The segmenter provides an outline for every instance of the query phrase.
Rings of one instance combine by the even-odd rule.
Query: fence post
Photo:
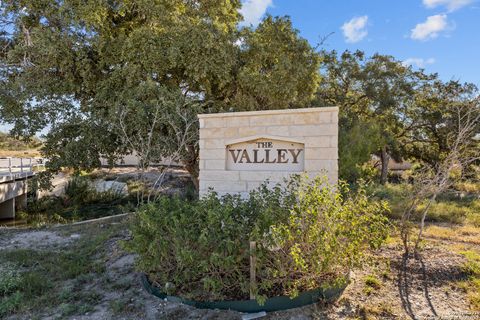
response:
[[[23,158],[20,158],[20,171],[23,175]]]
[[[11,157],[8,157],[8,166],[10,178],[12,177],[12,169],[11,165],[12,167],[11,161]]]
[[[253,300],[257,297],[255,297],[256,287],[256,242],[251,240],[250,245],[250,299]]]

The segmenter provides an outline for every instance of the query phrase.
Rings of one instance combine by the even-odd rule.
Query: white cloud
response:
[[[435,8],[439,6],[444,6],[451,12],[457,10],[474,2],[474,0],[423,0],[423,4],[428,8]]]
[[[437,38],[440,32],[446,30],[448,27],[447,15],[443,14],[437,15],[429,16],[425,22],[417,24],[411,31],[411,38],[415,40],[427,40]]]
[[[349,21],[344,23],[341,28],[343,32],[346,42],[351,43],[359,42],[363,39],[368,35],[368,31],[366,29],[368,21],[368,16],[364,15],[366,16],[354,17]]]
[[[414,57],[406,59],[401,63],[405,66],[415,66],[419,68],[425,68],[427,65],[435,63],[435,59],[433,58],[424,59],[422,58],[415,58]]]
[[[255,26],[259,24],[268,7],[271,7],[273,4],[273,0],[246,0],[242,2],[242,6],[239,12],[243,15],[244,20],[240,25],[248,26],[252,25]]]

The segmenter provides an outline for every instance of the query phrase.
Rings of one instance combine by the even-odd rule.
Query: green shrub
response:
[[[297,200],[293,207],[289,211],[288,219],[272,226],[271,238],[273,242],[268,246],[276,246],[282,249],[269,255],[275,266],[267,268],[273,276],[271,280],[274,285],[281,285],[287,294],[294,296],[301,290],[311,289],[318,285],[326,275],[346,272],[349,268],[358,264],[362,257],[367,245],[373,248],[378,248],[387,236],[387,218],[381,214],[387,212],[388,208],[386,202],[370,202],[364,189],[361,185],[355,194],[351,194],[347,185],[342,183],[335,187],[328,184],[326,179],[316,179],[312,182],[303,181],[295,193]]]
[[[447,192],[439,195],[436,202],[432,203],[427,214],[426,221],[435,222],[446,222],[460,224],[467,222],[476,226],[480,226],[480,201],[472,196],[464,197],[460,197],[455,193]],[[404,210],[409,204],[409,196],[412,192],[412,186],[408,184],[388,184],[384,185],[373,185],[369,187],[368,192],[376,199],[389,201],[391,209],[389,217],[395,219],[400,219]],[[420,220],[421,215],[427,204],[427,200],[420,204],[414,214],[413,219]]]
[[[132,240],[125,244],[128,249],[138,253],[137,267],[144,272],[167,293],[198,300],[249,299],[249,241],[256,241],[257,273],[257,284],[256,295],[259,300],[276,295],[287,295],[294,296],[300,291],[316,288],[327,281],[342,281],[349,268],[359,263],[367,246],[378,247],[387,236],[387,219],[381,214],[387,210],[385,202],[370,203],[362,186],[355,194],[351,194],[346,184],[330,186],[325,178],[318,178],[312,181],[305,178],[294,178],[282,186],[278,185],[272,188],[265,184],[250,193],[248,199],[230,195],[219,198],[214,192],[201,199],[190,202],[177,198],[161,198],[158,202],[143,206],[133,220],[131,226]]]
[[[19,288],[21,281],[20,273],[15,270],[14,266],[6,265],[1,265],[0,274],[0,297],[5,296],[14,292]]]
[[[480,194],[480,183],[477,182],[477,183],[469,181],[462,181],[464,182],[460,182],[455,185],[455,189],[459,191],[469,193]]]
[[[65,194],[61,196],[47,196],[29,202],[26,210],[21,214],[27,223],[38,226],[49,223],[66,223],[70,221],[78,221],[97,218],[105,216],[118,214],[134,210],[137,199],[131,195],[126,196],[114,190],[99,192],[93,187],[89,178],[85,176],[74,176],[65,187]]]
[[[427,220],[435,222],[448,222],[458,224],[465,222],[466,218],[470,215],[471,211],[471,207],[454,202],[436,202],[431,204],[430,208],[427,215]],[[418,207],[418,215],[425,209],[426,205],[427,204],[423,204]]]

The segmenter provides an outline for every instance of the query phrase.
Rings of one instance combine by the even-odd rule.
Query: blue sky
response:
[[[453,79],[465,82],[472,82],[480,87],[480,0],[318,0],[243,0],[242,14],[246,17],[244,24],[257,24],[266,12],[274,16],[287,15],[291,17],[294,27],[313,45],[317,45],[322,37],[334,32],[322,47],[339,51],[360,49],[370,55],[375,53],[388,54],[417,67],[424,67],[427,72],[437,72],[444,81]]]

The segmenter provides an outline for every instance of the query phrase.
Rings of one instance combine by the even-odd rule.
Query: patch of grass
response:
[[[476,244],[480,244],[480,228],[475,227],[470,225],[460,226],[449,226],[451,227],[441,226],[432,225],[428,226],[424,229],[424,236],[434,238],[451,241],[463,242],[467,242]]]
[[[445,222],[457,224],[471,224],[475,226],[480,226],[480,201],[477,196],[471,194],[467,196],[460,196],[454,192],[447,192],[438,197],[436,202],[432,204],[427,215],[427,221],[434,222]],[[408,204],[408,196],[411,191],[412,186],[408,184],[388,184],[384,185],[375,185],[370,187],[369,192],[375,198],[388,201],[391,207],[390,218],[397,219],[401,218],[402,213]],[[422,212],[426,205],[426,202],[419,206],[414,219],[419,220]]]
[[[427,226],[424,230],[424,235],[436,238],[448,239],[452,239],[456,236],[456,232],[451,228],[444,227],[432,225],[433,226]]]
[[[471,306],[472,310],[476,311],[480,311],[480,253],[473,251],[464,251],[460,253],[467,257],[467,262],[465,263],[464,268],[465,272],[469,275],[469,280],[462,283],[461,285],[466,292]]]
[[[5,297],[1,298],[0,303],[0,317],[15,313],[16,312],[21,309],[22,305],[23,304],[25,299],[22,293],[18,291],[15,291],[15,292]]]
[[[364,277],[363,280],[365,284],[364,290],[363,290],[365,294],[370,295],[381,288],[382,284],[380,279],[378,279],[375,275],[371,274]]]
[[[474,251],[464,251],[460,253],[462,254],[467,258],[467,262],[464,267],[465,271],[470,275],[480,278],[480,254]]]
[[[140,311],[142,306],[139,302],[135,302],[127,297],[122,297],[118,299],[110,301],[109,305],[111,310],[115,314],[134,313]]]
[[[455,187],[456,190],[469,193],[480,193],[480,183],[465,181],[466,182],[461,182],[456,184]]]
[[[77,314],[83,314],[91,310],[103,297],[94,290],[82,291],[86,284],[93,279],[95,275],[103,275],[106,267],[101,262],[103,244],[113,233],[118,231],[117,226],[105,230],[92,226],[88,234],[83,237],[71,248],[61,251],[39,251],[27,249],[5,250],[0,252],[0,305],[0,318],[15,313],[20,313],[35,310],[35,312],[57,306],[61,306],[61,315],[66,316]]]
[[[462,203],[452,202],[437,202],[432,204],[428,212],[427,217],[428,221],[439,222],[448,222],[456,224],[460,224],[465,222],[467,217],[472,213],[470,206],[466,206]],[[421,213],[425,208],[427,204],[426,203],[418,206],[418,212]]]
[[[93,306],[88,304],[78,303],[62,303],[60,306],[60,311],[62,316],[67,317],[65,316],[70,316],[78,314],[84,314],[86,313],[94,310]]]
[[[397,316],[392,308],[389,304],[385,303],[381,303],[377,305],[366,305],[362,306],[359,308],[358,313],[359,319],[397,319]]]
[[[374,198],[381,200],[385,200],[389,202],[391,210],[388,214],[390,218],[396,219],[400,219],[405,208],[407,204],[405,200],[407,197],[412,187],[407,184],[390,184],[386,183],[388,184],[382,185],[377,184],[370,187],[369,192]]]

